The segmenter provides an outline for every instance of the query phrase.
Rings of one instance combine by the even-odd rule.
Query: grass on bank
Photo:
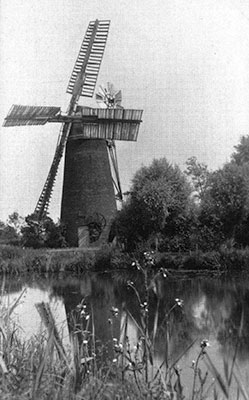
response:
[[[144,253],[143,251],[138,251],[132,254],[122,252],[118,249],[113,249],[106,246],[98,251],[83,251],[79,249],[56,250],[23,248],[17,246],[3,245],[0,248],[0,273],[14,274],[29,273],[52,273],[67,272],[79,274],[87,270],[103,271],[108,270],[135,270],[132,266],[133,262],[142,258]],[[180,271],[199,271],[207,270],[217,272],[226,272],[247,271],[249,268],[249,247],[244,249],[226,248],[222,248],[218,251],[208,252],[204,253],[200,251],[185,253],[155,253],[155,271],[164,268]]]
[[[0,246],[0,273],[9,273],[13,274],[28,273],[41,273],[50,272],[54,273],[65,272],[72,272],[79,273],[86,269],[92,269],[96,260],[96,255],[92,252],[87,252],[77,251],[77,249],[57,251],[52,251],[48,249],[41,249],[21,248],[21,247],[5,245],[6,246]]]

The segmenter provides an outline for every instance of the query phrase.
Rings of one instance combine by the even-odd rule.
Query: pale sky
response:
[[[228,160],[241,135],[248,135],[249,128],[249,0],[71,0],[0,0],[0,117],[1,125],[12,104],[61,106],[64,112],[71,98],[66,92],[67,84],[85,32],[90,20],[101,19],[111,19],[111,25],[97,85],[109,81],[122,90],[124,107],[144,109],[144,113],[137,143],[117,143],[118,157],[123,191],[128,190],[132,176],[141,165],[149,165],[154,158],[164,157],[183,168],[188,157],[195,156],[214,170]],[[17,211],[23,216],[33,212],[47,175],[54,153],[60,126],[56,124],[48,124],[43,127],[28,127],[0,128],[0,219],[5,221],[10,213]],[[50,215],[55,219],[59,218],[62,187],[63,165],[62,160],[50,209]],[[95,106],[95,101],[81,97],[81,104]]]

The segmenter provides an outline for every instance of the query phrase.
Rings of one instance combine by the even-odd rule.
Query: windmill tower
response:
[[[125,140],[136,141],[143,110],[133,110],[120,108],[121,92],[116,93],[111,85],[97,94],[97,101],[101,103],[101,108],[93,108],[78,106],[80,97],[93,97],[97,79],[105,48],[110,25],[110,21],[90,21],[85,35],[66,91],[72,96],[66,114],[62,113],[60,107],[27,106],[13,105],[5,119],[3,126],[38,125],[43,125],[48,122],[62,122],[53,160],[46,180],[35,208],[34,214],[39,222],[46,217],[60,161],[66,147],[63,189],[61,209],[61,220],[66,225],[67,241],[70,246],[97,246],[108,240],[111,222],[116,211],[116,203],[114,187],[118,190],[118,196],[121,197],[120,182],[118,176],[117,163],[114,140]],[[112,176],[109,159],[111,159],[116,178]],[[106,108],[102,108],[105,104]]]

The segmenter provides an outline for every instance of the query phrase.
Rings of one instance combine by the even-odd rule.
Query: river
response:
[[[19,300],[12,315],[24,340],[45,329],[36,307],[37,303],[45,302],[49,304],[64,344],[68,346],[72,329],[71,321],[73,316],[75,323],[86,323],[91,319],[88,329],[94,329],[95,339],[109,348],[109,354],[115,363],[119,353],[111,350],[113,344],[122,343],[127,335],[131,353],[136,351],[138,342],[143,340],[142,326],[145,320],[146,310],[148,308],[148,334],[153,341],[153,367],[155,371],[159,365],[174,365],[181,374],[181,381],[186,394],[191,392],[195,364],[201,349],[200,345],[204,339],[208,345],[205,349],[211,362],[224,378],[224,362],[231,366],[234,355],[236,354],[236,374],[247,390],[249,379],[249,278],[245,275],[236,277],[199,275],[191,276],[171,273],[158,276],[156,280],[149,280],[147,284],[149,296],[148,306],[143,303],[147,300],[143,277],[140,272],[130,273],[117,271],[109,273],[87,273],[81,277],[65,275],[45,275],[22,277],[10,277],[2,278],[2,303],[8,306]],[[208,370],[207,386],[212,385],[214,373],[204,354],[199,363],[203,378]]]

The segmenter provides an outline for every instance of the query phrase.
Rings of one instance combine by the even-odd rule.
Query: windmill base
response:
[[[66,229],[66,239],[69,246],[86,248],[93,247],[98,247],[106,243],[108,243],[111,225],[117,209],[113,185],[106,141],[102,139],[73,139],[74,133],[79,127],[75,124],[72,129],[66,147],[63,190],[61,212],[61,220],[64,224]]]

